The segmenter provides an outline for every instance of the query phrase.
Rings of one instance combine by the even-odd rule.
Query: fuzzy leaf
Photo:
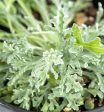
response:
[[[98,86],[99,86],[101,91],[104,92],[104,79],[101,75],[100,73],[96,72],[97,78],[98,76],[98,82],[99,80]]]
[[[104,34],[102,28],[102,24],[96,23],[96,29],[94,30],[93,26],[90,33],[90,27],[87,31],[82,28],[83,32],[75,23],[72,28],[66,28],[72,20],[74,16],[76,11],[85,7],[86,3],[84,4],[83,0],[72,1],[66,0],[54,0],[55,5],[51,5],[52,9],[51,11],[47,5],[46,0],[32,0],[25,2],[25,0],[1,0],[0,3],[0,20],[1,20],[0,24],[8,29],[8,32],[0,30],[0,40],[4,40],[0,44],[0,61],[4,61],[4,64],[0,64],[0,70],[6,73],[0,73],[0,95],[4,95],[8,96],[10,94],[14,103],[19,105],[23,108],[28,109],[32,108],[36,111],[51,112],[62,112],[63,108],[68,107],[78,111],[80,105],[82,105],[84,100],[85,96],[89,99],[91,97],[91,93],[87,91],[88,96],[83,92],[88,88],[84,88],[83,83],[84,79],[83,75],[87,76],[88,78],[95,82],[90,85],[89,87],[93,88],[100,91],[101,90],[104,94],[104,79],[102,74],[104,74],[104,55],[98,57],[95,55],[100,55],[103,51],[103,47],[100,43],[100,39],[98,38],[99,34]],[[41,17],[41,21],[34,19],[34,14],[32,14],[32,10],[38,12]],[[93,96],[97,95],[101,98],[103,97],[101,92],[91,91]],[[51,21],[50,22],[49,14],[53,15],[57,15],[53,18],[52,16]],[[98,17],[102,17],[102,8],[100,7],[101,14],[99,13]],[[84,32],[87,39],[82,38]],[[4,80],[6,83],[6,88],[3,84]],[[90,104],[90,108],[94,107],[92,102],[92,107]],[[95,32],[91,32],[96,30],[96,36]],[[74,33],[75,38],[72,37]],[[35,17],[39,20],[40,18]],[[99,22],[100,19],[96,20]],[[16,5],[15,1],[18,3]],[[59,12],[56,14],[57,10]],[[9,99],[6,97],[7,101]],[[45,31],[45,27],[47,31]],[[92,53],[88,52],[91,51]],[[61,102],[60,97],[62,100]]]
[[[60,9],[59,12],[59,32],[63,32],[63,28],[64,22],[63,17],[64,19],[64,14],[63,9]]]
[[[94,95],[95,98],[97,94],[99,97],[100,98],[102,99],[103,97],[103,93],[100,91],[96,89],[87,89],[88,92]]]
[[[97,20],[96,18],[96,23],[100,21],[100,20],[103,15],[103,10],[102,5],[99,1],[98,5],[99,7],[97,13],[97,18],[96,16]]]

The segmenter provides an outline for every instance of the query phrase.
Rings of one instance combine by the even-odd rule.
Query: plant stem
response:
[[[49,34],[54,32],[48,31],[41,31],[39,32],[32,32],[32,34]]]
[[[9,26],[10,30],[13,35],[14,31],[10,18],[7,18],[7,19]]]
[[[44,22],[45,22],[46,25],[50,25],[51,26],[50,20],[48,14],[47,10],[46,9],[46,5],[44,0],[41,0],[41,2],[37,1],[39,0],[35,0],[33,1],[37,4],[38,10],[42,17]]]
[[[25,5],[24,6],[23,0],[17,0],[20,5],[29,17],[30,16],[32,15],[28,10]]]

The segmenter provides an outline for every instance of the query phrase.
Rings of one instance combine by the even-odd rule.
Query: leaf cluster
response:
[[[79,106],[84,104],[84,100],[87,99],[85,106],[86,108],[92,95],[93,95],[93,98],[97,96],[102,100],[104,96],[104,76],[103,78],[104,70],[104,48],[103,41],[97,36],[104,36],[104,28],[103,26],[104,20],[100,20],[103,14],[103,10],[101,5],[99,2],[99,8],[96,21],[94,25],[90,27],[85,25],[81,28],[75,24],[70,28],[67,27],[73,18],[76,11],[76,7],[79,7],[84,2],[81,0],[77,0],[76,2],[67,0],[51,0],[52,5],[47,5],[46,0],[28,0],[25,4],[25,0],[2,0],[0,3],[0,16],[1,20],[0,25],[10,30],[6,31],[2,29],[0,31],[0,40],[3,42],[0,42],[0,95],[2,99],[10,103],[13,102],[20,105],[20,107],[24,108],[28,110],[31,108],[36,111],[51,112],[60,112],[65,107],[71,108],[74,110],[79,110]],[[33,11],[37,11],[41,17],[41,21],[33,16]],[[81,83],[85,80],[83,78],[85,75],[90,81],[89,85]],[[79,10],[89,5],[89,2],[87,2],[78,9]],[[87,108],[90,109],[94,108],[93,103]],[[85,94],[88,93],[89,97]],[[51,13],[48,12],[50,9]],[[69,15],[72,14],[72,17]]]

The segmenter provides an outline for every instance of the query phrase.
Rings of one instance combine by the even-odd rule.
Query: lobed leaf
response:
[[[103,93],[100,91],[96,89],[87,89],[88,92],[94,95],[95,98],[97,94],[101,100],[103,97]]]
[[[72,28],[73,29],[73,33],[76,40],[75,44],[82,46],[84,46],[82,47],[97,55],[98,56],[100,56],[101,53],[104,53],[104,45],[103,47],[100,43],[100,38],[96,38],[88,43],[85,43],[82,39],[80,28],[75,24],[74,24]]]

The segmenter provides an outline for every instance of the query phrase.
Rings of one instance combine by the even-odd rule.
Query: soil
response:
[[[94,6],[89,6],[91,7],[88,7],[79,12],[78,11],[75,15],[75,17],[73,21],[69,26],[69,27],[72,26],[73,23],[76,23],[80,26],[82,26],[82,24],[86,24],[88,27],[89,25],[92,26],[95,22],[96,18],[97,10]]]

